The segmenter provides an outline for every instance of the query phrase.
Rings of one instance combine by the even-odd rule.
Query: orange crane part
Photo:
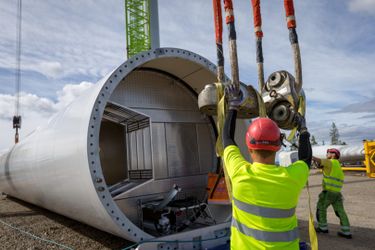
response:
[[[222,170],[220,174],[210,173],[208,175],[208,184],[207,188],[208,196],[208,203],[211,204],[215,204],[226,205],[231,204],[226,184],[224,175],[222,174]]]

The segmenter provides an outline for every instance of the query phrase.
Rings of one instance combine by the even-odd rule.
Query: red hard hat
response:
[[[249,149],[257,150],[261,150],[278,151],[281,146],[281,141],[280,130],[275,122],[268,118],[258,118],[252,122],[247,131],[246,136],[246,142]]]
[[[338,149],[334,148],[329,148],[331,149],[327,149],[327,153],[334,153],[336,156],[338,160],[340,157],[340,151]]]

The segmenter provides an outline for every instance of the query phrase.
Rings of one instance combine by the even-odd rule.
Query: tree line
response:
[[[332,125],[330,129],[329,136],[330,134],[331,145],[347,145],[345,141],[341,141],[339,131],[335,123],[333,122],[332,121]],[[319,145],[319,144],[316,140],[315,136],[313,135],[312,134],[310,141],[311,139],[311,145]],[[324,140],[323,140],[321,145],[325,145],[326,144]]]

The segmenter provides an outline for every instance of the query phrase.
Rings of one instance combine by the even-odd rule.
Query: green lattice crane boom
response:
[[[150,50],[152,45],[151,36],[151,11],[150,0],[125,0],[125,14],[126,30],[127,52],[127,57],[129,58],[142,51]]]

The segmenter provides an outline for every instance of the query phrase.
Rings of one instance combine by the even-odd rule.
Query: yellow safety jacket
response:
[[[230,145],[224,149],[224,160],[232,185],[233,192],[232,211],[231,242],[231,249],[241,250],[248,249],[254,250],[261,249],[295,250],[299,249],[299,237],[295,210],[301,190],[305,186],[309,173],[309,169],[306,163],[302,161],[298,161],[287,167],[281,167],[274,165],[261,164],[256,162],[252,164],[246,161],[241,154],[238,146]]]
[[[341,168],[340,162],[338,160],[334,159],[329,159],[331,160],[322,160],[322,164],[326,170],[326,168],[329,164],[331,166],[330,171],[323,171],[323,180],[322,187],[323,185],[323,190],[325,190],[333,192],[340,192],[342,188],[344,180],[344,174]]]

